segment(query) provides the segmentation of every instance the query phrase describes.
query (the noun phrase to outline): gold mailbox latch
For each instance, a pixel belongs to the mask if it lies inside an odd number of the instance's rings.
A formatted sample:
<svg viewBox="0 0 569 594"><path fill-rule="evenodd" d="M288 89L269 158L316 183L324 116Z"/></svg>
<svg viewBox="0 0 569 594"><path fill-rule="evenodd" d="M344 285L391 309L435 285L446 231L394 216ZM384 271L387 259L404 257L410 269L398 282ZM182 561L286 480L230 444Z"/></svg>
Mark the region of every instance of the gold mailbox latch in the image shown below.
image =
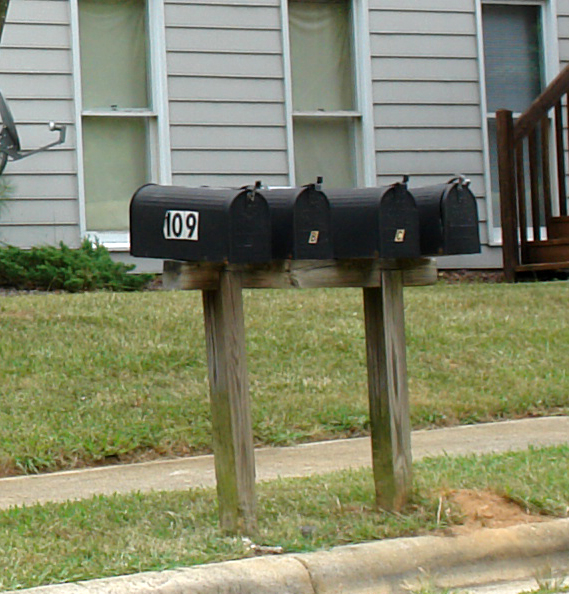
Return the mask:
<svg viewBox="0 0 569 594"><path fill-rule="evenodd" d="M400 243L404 242L405 238L406 230L404 229L397 229L394 240L396 243Z"/></svg>
<svg viewBox="0 0 569 594"><path fill-rule="evenodd" d="M308 242L309 244L314 245L318 243L319 237L319 231L317 230L313 230L315 231L311 231L310 234Z"/></svg>

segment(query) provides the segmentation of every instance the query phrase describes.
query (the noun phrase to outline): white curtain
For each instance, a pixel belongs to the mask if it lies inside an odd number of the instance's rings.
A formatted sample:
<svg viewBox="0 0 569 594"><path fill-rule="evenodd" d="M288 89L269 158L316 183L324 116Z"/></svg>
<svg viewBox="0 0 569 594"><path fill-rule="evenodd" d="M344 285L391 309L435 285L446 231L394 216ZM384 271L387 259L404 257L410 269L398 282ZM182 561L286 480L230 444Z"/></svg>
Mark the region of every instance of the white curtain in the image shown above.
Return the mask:
<svg viewBox="0 0 569 594"><path fill-rule="evenodd" d="M323 176L325 187L340 188L352 187L356 185L355 172L355 163L353 130L354 126L352 118L345 118L333 120L309 119L299 118L294 123L295 157L296 179L298 185L304 185L310 183L315 183L318 176Z"/></svg>
<svg viewBox="0 0 569 594"><path fill-rule="evenodd" d="M88 229L92 231L126 231L129 227L129 204L134 191L147 181L146 152L146 123L144 118L83 117L83 126L85 176L86 216Z"/></svg>
<svg viewBox="0 0 569 594"><path fill-rule="evenodd" d="M143 108L149 106L147 85L146 4L145 0L79 0L80 43L82 77L83 109L102 108Z"/></svg>
<svg viewBox="0 0 569 594"><path fill-rule="evenodd" d="M351 0L289 0L289 6L293 109L297 113L294 117L294 136L296 181L298 185L315 182L318 176L323 176L325 187L351 187L356 184L355 125L354 117L337 115L333 117L310 116L309 112L352 111L356 109L353 58L353 44Z"/></svg>
<svg viewBox="0 0 569 594"><path fill-rule="evenodd" d="M293 108L298 111L335 110L354 110L354 85L352 51L351 16L351 2L347 0L327 0L323 1L307 0L289 0L289 16L293 101Z"/></svg>
<svg viewBox="0 0 569 594"><path fill-rule="evenodd" d="M83 129L85 204L87 226L90 231L127 231L129 227L129 202L133 192L147 181L147 118L121 114L121 110L132 108L148 108L146 0L79 0L79 14L83 111L101 109L108 113L116 109L117 115L84 115L82 119Z"/></svg>

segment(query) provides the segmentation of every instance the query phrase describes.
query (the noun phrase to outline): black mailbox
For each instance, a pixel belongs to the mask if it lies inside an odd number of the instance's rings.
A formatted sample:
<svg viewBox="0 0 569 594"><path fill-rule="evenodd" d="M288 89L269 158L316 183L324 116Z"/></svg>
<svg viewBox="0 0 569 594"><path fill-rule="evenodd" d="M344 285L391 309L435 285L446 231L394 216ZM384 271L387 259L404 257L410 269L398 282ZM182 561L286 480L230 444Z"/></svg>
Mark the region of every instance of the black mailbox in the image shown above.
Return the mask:
<svg viewBox="0 0 569 594"><path fill-rule="evenodd" d="M408 191L405 183L397 183L390 186L382 187L335 190L326 190L331 207L333 231L334 257L339 259L350 258L415 258L420 256L419 229L418 211L413 197Z"/></svg>
<svg viewBox="0 0 569 594"><path fill-rule="evenodd" d="M274 260L291 259L333 259L333 253L330 208L328 200L326 196L317 185L311 184L300 188L270 188L263 193L268 202L271 216L272 234L272 256Z"/></svg>
<svg viewBox="0 0 569 594"><path fill-rule="evenodd" d="M256 186L237 189L204 187L192 188L149 184L139 189L131 200L130 211L131 252L132 256L192 261L231 262L238 263L271 261L271 237L269 209L265 199Z"/></svg>
<svg viewBox="0 0 569 594"><path fill-rule="evenodd" d="M469 182L462 177L457 177L444 184L412 189L419 211L421 238L421 254L426 256L437 255L449 255L479 253L481 250L476 199L468 186Z"/></svg>

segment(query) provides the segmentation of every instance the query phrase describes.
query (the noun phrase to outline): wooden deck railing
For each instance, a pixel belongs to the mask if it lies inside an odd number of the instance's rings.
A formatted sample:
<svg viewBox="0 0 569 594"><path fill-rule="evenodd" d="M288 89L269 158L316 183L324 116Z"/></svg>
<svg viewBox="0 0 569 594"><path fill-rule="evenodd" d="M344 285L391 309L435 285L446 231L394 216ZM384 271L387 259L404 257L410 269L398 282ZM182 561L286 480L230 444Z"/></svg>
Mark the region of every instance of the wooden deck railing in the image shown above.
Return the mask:
<svg viewBox="0 0 569 594"><path fill-rule="evenodd" d="M527 262L528 244L542 239L541 230L548 227L553 215L554 198L557 202L560 216L567 216L567 196L565 155L566 147L565 140L564 111L569 115L569 103L566 98L569 91L569 66L567 66L514 124L512 111L500 110L496 113L497 123L498 164L504 269L506 280L515 281L516 268ZM553 122L554 143L551 142L551 126ZM555 146L555 155L551 154L551 144ZM555 199L552 194L555 189Z"/></svg>

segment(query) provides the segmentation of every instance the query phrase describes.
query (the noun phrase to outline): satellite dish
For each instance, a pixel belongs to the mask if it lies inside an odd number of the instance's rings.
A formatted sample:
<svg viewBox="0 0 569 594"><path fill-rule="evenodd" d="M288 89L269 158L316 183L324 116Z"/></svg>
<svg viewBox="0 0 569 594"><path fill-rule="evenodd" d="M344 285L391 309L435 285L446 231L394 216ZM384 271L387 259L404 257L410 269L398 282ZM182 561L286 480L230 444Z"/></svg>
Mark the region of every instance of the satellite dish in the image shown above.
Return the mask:
<svg viewBox="0 0 569 594"><path fill-rule="evenodd" d="M20 145L19 138L15 124L11 111L3 96L0 91L0 116L2 120L3 127L2 132L6 131L10 138L13 146L16 150L20 150L21 146Z"/></svg>
<svg viewBox="0 0 569 594"><path fill-rule="evenodd" d="M8 160L19 160L34 154L45 151L54 146L61 144L65 141L66 134L66 130L65 126L58 125L53 122L48 123L50 131L55 131L59 132L59 139L49 144L34 150L22 151L18 133L16 127L11 111L1 92L0 93L0 116L2 120L2 127L0 130L0 174L3 172Z"/></svg>

